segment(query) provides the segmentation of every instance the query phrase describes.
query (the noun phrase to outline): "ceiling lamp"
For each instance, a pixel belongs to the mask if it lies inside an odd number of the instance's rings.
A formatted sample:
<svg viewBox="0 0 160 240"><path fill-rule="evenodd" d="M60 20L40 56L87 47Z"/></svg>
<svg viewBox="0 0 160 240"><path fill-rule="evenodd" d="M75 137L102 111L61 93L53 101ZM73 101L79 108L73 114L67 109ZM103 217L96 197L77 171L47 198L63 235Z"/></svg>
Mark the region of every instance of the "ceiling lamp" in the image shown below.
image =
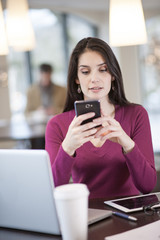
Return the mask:
<svg viewBox="0 0 160 240"><path fill-rule="evenodd" d="M141 0L110 0L109 17L109 37L110 45L113 46L123 46L132 45L145 44L147 41L147 37L145 23L142 5Z"/></svg>
<svg viewBox="0 0 160 240"><path fill-rule="evenodd" d="M12 46L15 50L22 51L28 51L33 49L35 45L35 41L34 34L28 13L28 7L27 0L7 0L7 22L6 20L8 38L9 46Z"/></svg>
<svg viewBox="0 0 160 240"><path fill-rule="evenodd" d="M4 55L8 54L8 47L6 34L4 20L3 16L3 12L1 2L0 0L0 55Z"/></svg>

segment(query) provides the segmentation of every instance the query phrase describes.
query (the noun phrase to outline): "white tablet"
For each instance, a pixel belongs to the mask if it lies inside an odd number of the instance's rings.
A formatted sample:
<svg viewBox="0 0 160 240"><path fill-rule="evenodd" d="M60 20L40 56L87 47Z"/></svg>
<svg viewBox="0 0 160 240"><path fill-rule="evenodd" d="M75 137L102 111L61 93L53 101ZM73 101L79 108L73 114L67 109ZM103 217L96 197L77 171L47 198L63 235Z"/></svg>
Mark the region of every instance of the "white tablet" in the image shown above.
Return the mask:
<svg viewBox="0 0 160 240"><path fill-rule="evenodd" d="M156 192L158 193L153 193L147 194L131 197L123 198L114 200L106 201L104 203L110 206L120 210L127 213L129 212L133 212L143 210L143 207L152 204L159 202L159 204L156 204L156 207L160 207L160 192Z"/></svg>

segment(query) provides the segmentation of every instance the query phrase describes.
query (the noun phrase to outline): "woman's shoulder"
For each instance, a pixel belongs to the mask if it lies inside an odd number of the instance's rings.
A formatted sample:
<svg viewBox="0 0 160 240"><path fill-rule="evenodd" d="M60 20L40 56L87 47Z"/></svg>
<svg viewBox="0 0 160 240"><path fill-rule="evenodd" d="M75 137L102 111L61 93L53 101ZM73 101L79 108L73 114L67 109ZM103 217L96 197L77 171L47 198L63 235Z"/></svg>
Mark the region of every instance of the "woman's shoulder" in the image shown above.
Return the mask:
<svg viewBox="0 0 160 240"><path fill-rule="evenodd" d="M123 107L122 119L124 119L124 121L129 123L136 124L134 123L145 124L143 123L148 122L149 119L147 110L140 104L137 104L134 103L127 105Z"/></svg>
<svg viewBox="0 0 160 240"><path fill-rule="evenodd" d="M51 118L48 122L49 125L53 125L56 124L60 125L61 124L68 124L66 123L70 124L70 123L74 117L75 115L75 111L73 110L69 110L71 111L64 112L56 115Z"/></svg>
<svg viewBox="0 0 160 240"><path fill-rule="evenodd" d="M147 109L146 111L145 106L144 108L141 104L131 103L131 104L124 106L124 110L125 112L129 112L133 114L137 114L135 115L140 114L147 114Z"/></svg>
<svg viewBox="0 0 160 240"><path fill-rule="evenodd" d="M146 118L146 119L148 118L148 114L146 109L141 105L139 104L132 103L124 106L121 106L117 105L116 107L116 111L117 119L119 119L119 121L132 122L137 121L139 119L141 121Z"/></svg>

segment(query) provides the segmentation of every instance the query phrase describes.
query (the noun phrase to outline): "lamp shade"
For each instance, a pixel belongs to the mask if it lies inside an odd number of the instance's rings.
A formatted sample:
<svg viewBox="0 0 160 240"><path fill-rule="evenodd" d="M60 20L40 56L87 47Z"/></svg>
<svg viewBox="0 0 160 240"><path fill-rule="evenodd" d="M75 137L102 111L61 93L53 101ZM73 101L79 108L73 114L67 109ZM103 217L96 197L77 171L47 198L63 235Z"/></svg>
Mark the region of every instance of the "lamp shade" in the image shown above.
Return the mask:
<svg viewBox="0 0 160 240"><path fill-rule="evenodd" d="M6 26L7 24L7 30L9 46L12 46L15 50L24 51L28 51L33 49L35 45L35 41L34 34L28 13L28 7L27 0L7 0L7 21Z"/></svg>
<svg viewBox="0 0 160 240"><path fill-rule="evenodd" d="M4 55L8 54L8 49L7 38L6 34L4 21L2 8L1 1L0 2L0 55Z"/></svg>
<svg viewBox="0 0 160 240"><path fill-rule="evenodd" d="M142 5L141 0L110 0L109 17L109 41L111 46L121 46L134 45L143 44L147 42L147 37L145 23Z"/></svg>

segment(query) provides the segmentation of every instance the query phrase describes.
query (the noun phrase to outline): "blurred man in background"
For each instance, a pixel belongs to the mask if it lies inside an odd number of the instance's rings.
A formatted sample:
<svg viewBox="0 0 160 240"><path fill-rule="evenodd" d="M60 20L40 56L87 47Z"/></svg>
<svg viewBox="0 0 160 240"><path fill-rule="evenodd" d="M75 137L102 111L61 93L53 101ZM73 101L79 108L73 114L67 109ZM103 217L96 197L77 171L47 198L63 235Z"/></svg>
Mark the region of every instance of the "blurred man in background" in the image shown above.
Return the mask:
<svg viewBox="0 0 160 240"><path fill-rule="evenodd" d="M36 85L35 82L28 90L27 94L27 98L26 113L30 113L38 110L43 111L47 115L54 115L62 112L63 110L66 94L66 89L53 83L51 80L51 77L53 70L52 66L48 64L41 64L39 67L40 76L39 81Z"/></svg>

